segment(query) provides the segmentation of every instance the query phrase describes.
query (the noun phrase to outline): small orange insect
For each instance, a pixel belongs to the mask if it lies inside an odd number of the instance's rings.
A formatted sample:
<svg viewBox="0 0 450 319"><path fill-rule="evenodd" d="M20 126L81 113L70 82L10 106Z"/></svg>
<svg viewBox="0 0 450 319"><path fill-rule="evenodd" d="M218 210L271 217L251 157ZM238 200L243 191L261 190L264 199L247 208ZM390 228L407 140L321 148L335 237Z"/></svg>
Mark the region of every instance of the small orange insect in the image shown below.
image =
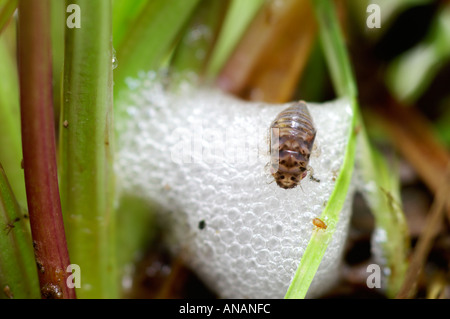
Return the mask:
<svg viewBox="0 0 450 319"><path fill-rule="evenodd" d="M316 229L321 229L325 230L327 227L326 223L319 218L314 218L312 221L312 222L314 225Z"/></svg>

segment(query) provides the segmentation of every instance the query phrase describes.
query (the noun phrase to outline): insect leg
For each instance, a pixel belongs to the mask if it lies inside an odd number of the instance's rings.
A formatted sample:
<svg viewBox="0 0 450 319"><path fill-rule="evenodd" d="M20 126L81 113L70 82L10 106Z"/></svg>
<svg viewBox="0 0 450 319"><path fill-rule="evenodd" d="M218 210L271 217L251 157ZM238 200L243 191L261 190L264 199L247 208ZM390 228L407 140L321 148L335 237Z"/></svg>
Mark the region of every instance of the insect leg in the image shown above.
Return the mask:
<svg viewBox="0 0 450 319"><path fill-rule="evenodd" d="M310 179L315 182L319 183L320 181L321 180L314 177L314 172L313 168L309 165L307 167L307 170L310 174Z"/></svg>

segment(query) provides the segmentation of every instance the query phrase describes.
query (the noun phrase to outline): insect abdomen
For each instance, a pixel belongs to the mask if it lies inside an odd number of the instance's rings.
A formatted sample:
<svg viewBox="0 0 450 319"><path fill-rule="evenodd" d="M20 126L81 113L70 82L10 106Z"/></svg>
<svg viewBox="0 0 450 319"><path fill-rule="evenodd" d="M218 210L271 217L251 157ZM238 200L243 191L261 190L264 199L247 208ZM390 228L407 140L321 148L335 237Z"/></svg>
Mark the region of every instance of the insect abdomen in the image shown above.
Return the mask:
<svg viewBox="0 0 450 319"><path fill-rule="evenodd" d="M316 131L312 119L305 102L300 101L278 114L271 126L271 165L272 173L278 185L283 188L294 188L306 175L306 171L316 134Z"/></svg>
<svg viewBox="0 0 450 319"><path fill-rule="evenodd" d="M315 227L319 229L325 229L323 230L327 229L327 227L326 223L319 218L314 218L312 221Z"/></svg>

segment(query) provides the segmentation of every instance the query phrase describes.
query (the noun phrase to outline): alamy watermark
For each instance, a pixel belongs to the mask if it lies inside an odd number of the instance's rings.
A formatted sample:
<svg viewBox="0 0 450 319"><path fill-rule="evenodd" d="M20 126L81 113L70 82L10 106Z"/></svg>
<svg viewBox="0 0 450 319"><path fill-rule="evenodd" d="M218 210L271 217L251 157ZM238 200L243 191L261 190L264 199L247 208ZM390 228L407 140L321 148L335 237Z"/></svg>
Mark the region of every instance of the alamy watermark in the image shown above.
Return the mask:
<svg viewBox="0 0 450 319"><path fill-rule="evenodd" d="M75 264L71 264L66 268L66 272L70 273L66 280L66 284L68 288L80 288L81 286L81 269L79 265Z"/></svg>
<svg viewBox="0 0 450 319"><path fill-rule="evenodd" d="M74 28L81 28L81 9L79 5L75 4L69 4L66 9L66 13L72 13L67 17L66 22L67 27L71 29Z"/></svg>
<svg viewBox="0 0 450 319"><path fill-rule="evenodd" d="M366 272L371 274L367 277L366 283L367 287L371 289L376 288L381 288L381 269L379 265L377 264L371 264L367 266Z"/></svg>
<svg viewBox="0 0 450 319"><path fill-rule="evenodd" d="M366 9L366 13L369 13L366 20L366 24L369 29L377 28L381 28L381 9L379 5L375 4L369 4ZM66 12L71 14L67 17L66 24L69 29L75 28L81 28L81 9L79 5L75 4L69 4L66 9Z"/></svg>
<svg viewBox="0 0 450 319"><path fill-rule="evenodd" d="M366 13L370 13L367 18L366 20L366 24L369 29L377 28L381 28L381 9L379 5L375 4L371 4L367 6Z"/></svg>
<svg viewBox="0 0 450 319"><path fill-rule="evenodd" d="M251 127L244 127L230 126L225 129L221 129L217 127L211 127L210 123L206 122L195 126L187 128L180 127L171 132L169 139L172 145L169 149L170 153L170 157L173 162L179 164L207 164L211 165L221 163L242 163L258 165L267 163L269 154L274 166L277 162L278 150L273 149L269 150L270 140L269 135L271 130ZM274 136L279 136L279 134L272 134L271 144L276 143ZM272 130L278 130L277 128L273 128Z"/></svg>

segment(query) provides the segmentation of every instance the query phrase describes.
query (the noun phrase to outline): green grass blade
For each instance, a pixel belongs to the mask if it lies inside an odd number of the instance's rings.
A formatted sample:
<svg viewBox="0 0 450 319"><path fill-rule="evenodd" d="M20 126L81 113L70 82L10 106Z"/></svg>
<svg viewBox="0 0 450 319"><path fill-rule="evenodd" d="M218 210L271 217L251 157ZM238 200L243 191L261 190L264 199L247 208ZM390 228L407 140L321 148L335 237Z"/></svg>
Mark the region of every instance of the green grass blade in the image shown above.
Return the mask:
<svg viewBox="0 0 450 319"><path fill-rule="evenodd" d="M337 224L339 220L339 214L342 209L347 196L353 173L355 159L356 139L356 135L352 129L349 134L348 143L346 148L344 161L341 167L340 172L335 184L335 188L327 202L327 204L320 217L320 219L326 222L327 226L325 230L319 229L313 232L309 243L302 257L298 268L285 295L285 299L294 299L305 298L308 290L328 246L331 241ZM352 128L356 126L356 120L357 116L353 116Z"/></svg>
<svg viewBox="0 0 450 319"><path fill-rule="evenodd" d="M112 35L111 1L69 0L66 5L73 3L79 5L82 13L81 28L66 29L65 42L65 58L60 135L60 181L61 197L71 260L81 268L81 288L76 291L80 298L118 298L118 284L115 257L115 223L114 200L113 151L113 128Z"/></svg>
<svg viewBox="0 0 450 319"><path fill-rule="evenodd" d="M112 15L113 23L113 46L116 48L120 47L126 35L130 30L133 25L133 21L137 18L148 0L113 0L113 11Z"/></svg>
<svg viewBox="0 0 450 319"><path fill-rule="evenodd" d="M382 265L388 272L386 284L384 288L388 297L392 298L396 296L400 289L406 274L408 266L407 258L409 251L409 235L406 220L402 210L400 193L400 189L398 173L393 172L387 164L385 160L377 150L372 147L365 132L361 132L358 143L359 150L357 160L360 174L364 185L361 189L362 194L369 206L375 218L375 222L376 232L386 235L377 237L384 238L386 240L375 243L381 246L382 256L377 256L385 263Z"/></svg>
<svg viewBox="0 0 450 319"><path fill-rule="evenodd" d="M0 163L0 267L0 298L16 298L20 299L27 298L40 298L40 294L38 277L30 233L26 223L28 219L19 206L8 182L4 171Z"/></svg>
<svg viewBox="0 0 450 319"><path fill-rule="evenodd" d="M224 22L223 27L216 44L206 71L207 77L214 78L220 71L245 31L247 27L257 12L264 3L264 0L248 0L244 1L238 0L232 0L231 4Z"/></svg>
<svg viewBox="0 0 450 319"><path fill-rule="evenodd" d="M297 90L302 99L306 101L323 101L324 99L323 93L326 89L327 73L327 69L323 53L319 41L314 41L317 42L313 45L309 60L305 68L304 73L309 76L303 76Z"/></svg>
<svg viewBox="0 0 450 319"><path fill-rule="evenodd" d="M54 107L55 123L59 123L61 104L61 98L62 76L64 64L64 34L66 27L66 11L65 2L60 0L51 0L51 23L52 57L53 89L53 101Z"/></svg>
<svg viewBox="0 0 450 319"><path fill-rule="evenodd" d="M117 54L118 66L114 73L115 83L115 94L119 93L121 89L125 86L125 78L128 76L136 77L139 71L146 71L152 69L158 69L171 50L186 23L199 2L199 0L155 0L147 2L137 18L133 22L123 40L116 49Z"/></svg>
<svg viewBox="0 0 450 319"><path fill-rule="evenodd" d="M322 48L324 52L335 90L338 96L344 97L348 97L352 99L357 96L357 89L349 58L343 37L337 19L332 1L326 0L313 1L313 4L319 25L319 32Z"/></svg>
<svg viewBox="0 0 450 319"><path fill-rule="evenodd" d="M12 15L17 8L18 2L18 0L0 0L0 35L7 24Z"/></svg>
<svg viewBox="0 0 450 319"><path fill-rule="evenodd" d="M10 183L17 200L22 207L26 207L27 204L26 197L23 168L21 170L22 150L20 120L19 87L17 70L15 66L16 62L8 51L4 38L0 35L0 78L2 79L0 82L0 161L8 175Z"/></svg>
<svg viewBox="0 0 450 319"><path fill-rule="evenodd" d="M339 96L349 98L352 107L353 115L348 137L348 143L346 147L344 160L333 191L320 217L328 226L326 230L322 230L314 231L311 238L285 296L285 298L305 298L306 294L329 244L331 240L336 226L339 220L339 214L344 204L353 174L355 157L356 141L356 133L355 129L359 123L358 107L356 98L357 94L356 86L351 67L350 62L336 16L333 4L328 0L318 0L312 2L319 22L319 30L322 46L335 89Z"/></svg>
<svg viewBox="0 0 450 319"><path fill-rule="evenodd" d="M130 276L130 265L134 265L146 252L158 233L157 229L156 214L155 215L156 208L151 205L146 201L131 194L122 194L117 212L117 219L120 226L117 230L117 243L119 248L117 252L117 260L121 279L125 276Z"/></svg>
<svg viewBox="0 0 450 319"><path fill-rule="evenodd" d="M183 34L182 38L175 51L171 63L171 67L176 71L181 72L186 71L195 72L200 75L204 73L207 64L227 10L230 0L203 0L197 8L188 26Z"/></svg>
<svg viewBox="0 0 450 319"><path fill-rule="evenodd" d="M357 87L351 68L350 62L339 27L332 3L327 0L318 0L313 2L318 18L322 45L335 89L339 96L350 98L353 111L353 118L344 160L333 192L320 218L330 226L325 230L314 231L312 236L285 297L290 298L304 298L330 241L339 218L339 213L342 208L352 176L357 143L357 136L361 135L359 162L365 182L370 183L375 183L375 190L364 194L374 215L377 227L386 233L386 240L382 244L383 253L387 260L387 266L392 274L388 277L387 296L393 296L401 285L406 269L406 255L408 247L408 242L406 224L403 213L399 208L398 177L390 171L383 159L371 146L368 142L363 124L360 118L357 99Z"/></svg>

